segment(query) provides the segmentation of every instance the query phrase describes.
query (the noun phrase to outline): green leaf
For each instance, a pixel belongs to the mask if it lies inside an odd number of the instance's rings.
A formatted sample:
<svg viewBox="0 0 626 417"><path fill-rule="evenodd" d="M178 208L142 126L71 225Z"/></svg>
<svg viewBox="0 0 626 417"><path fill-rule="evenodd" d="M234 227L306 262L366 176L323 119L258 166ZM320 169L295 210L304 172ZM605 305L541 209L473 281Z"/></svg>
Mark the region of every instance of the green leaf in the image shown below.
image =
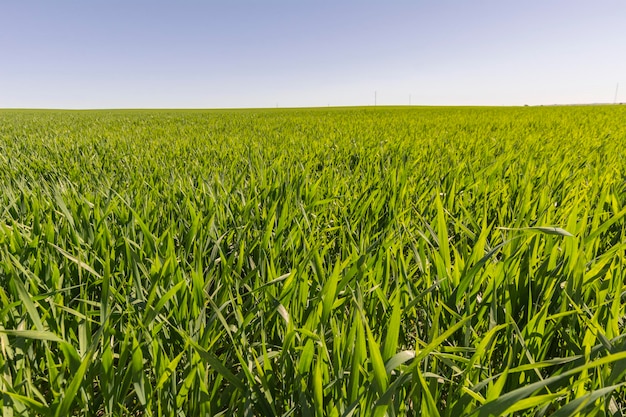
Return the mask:
<svg viewBox="0 0 626 417"><path fill-rule="evenodd" d="M618 384L591 391L591 392L568 403L552 414L551 417L566 417L573 416L586 411L586 409L594 405L599 398L604 397L617 390L625 386L626 386L626 382Z"/></svg>
<svg viewBox="0 0 626 417"><path fill-rule="evenodd" d="M26 289L23 283L19 277L15 277L13 281L17 289L19 297L22 302L35 326L38 331L44 331L44 327L42 323L41 319L33 302L30 295ZM23 271L26 276L30 275L21 264L19 261L9 254L10 257L13 262L13 264Z"/></svg>
<svg viewBox="0 0 626 417"><path fill-rule="evenodd" d="M69 260L77 265L81 268L87 271L92 274L98 278L102 278L100 274L99 274L90 266L84 262L70 254L66 251L60 247L50 242L49 245L55 248L60 253Z"/></svg>
<svg viewBox="0 0 626 417"><path fill-rule="evenodd" d="M397 295L393 302L393 308L391 316L388 321L382 357L384 361L388 361L396 353L402 321L402 309L399 295Z"/></svg>
<svg viewBox="0 0 626 417"><path fill-rule="evenodd" d="M367 322L365 322L366 336L369 356L373 367L374 378L379 394L383 394L387 388L388 384L388 378L384 363L379 346Z"/></svg>
<svg viewBox="0 0 626 417"><path fill-rule="evenodd" d="M56 342L62 343L66 343L66 342L53 333L48 331L28 330L14 330L0 329L0 333L3 333L12 336L28 339L40 340Z"/></svg>
<svg viewBox="0 0 626 417"><path fill-rule="evenodd" d="M532 227L513 228L505 227L496 227L501 230L522 231L531 231L538 232L546 234L562 236L569 237L575 236L566 230L559 227L553 226L534 226Z"/></svg>
<svg viewBox="0 0 626 417"><path fill-rule="evenodd" d="M72 377L72 380L64 393L61 401L55 412L55 417L63 417L69 415L70 408L76 399L76 396L83 383L84 378L93 359L93 351L88 351L82 361L80 366L77 371Z"/></svg>
<svg viewBox="0 0 626 417"><path fill-rule="evenodd" d="M0 390L0 393L9 397L14 401L17 401L25 405L35 411L38 415L45 416L51 416L53 415L50 408L47 404L37 401L35 399L22 395L10 391ZM8 403L3 406L7 407Z"/></svg>
<svg viewBox="0 0 626 417"><path fill-rule="evenodd" d="M611 363L626 358L626 352L620 352L615 354L611 354L568 371L522 387L506 393L486 403L474 411L480 417L486 417L496 415L500 415L515 404L533 394L537 391L575 375L580 373L588 369Z"/></svg>
<svg viewBox="0 0 626 417"><path fill-rule="evenodd" d="M396 369L399 366L415 358L415 352L410 350L405 350L398 353L388 360L385 366L385 369L388 374L390 374L392 370Z"/></svg>

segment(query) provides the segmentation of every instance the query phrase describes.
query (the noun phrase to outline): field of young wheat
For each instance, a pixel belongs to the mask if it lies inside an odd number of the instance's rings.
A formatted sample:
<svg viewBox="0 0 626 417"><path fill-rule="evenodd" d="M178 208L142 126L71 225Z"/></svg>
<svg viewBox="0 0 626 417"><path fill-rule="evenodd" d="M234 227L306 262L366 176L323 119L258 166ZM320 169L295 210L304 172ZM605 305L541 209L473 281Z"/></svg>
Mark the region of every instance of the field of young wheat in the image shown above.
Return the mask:
<svg viewBox="0 0 626 417"><path fill-rule="evenodd" d="M557 416L625 415L626 403L626 108L618 106L470 108L372 108L205 111L0 111L0 408L2 416L65 415L228 416L485 416L510 415Z"/></svg>

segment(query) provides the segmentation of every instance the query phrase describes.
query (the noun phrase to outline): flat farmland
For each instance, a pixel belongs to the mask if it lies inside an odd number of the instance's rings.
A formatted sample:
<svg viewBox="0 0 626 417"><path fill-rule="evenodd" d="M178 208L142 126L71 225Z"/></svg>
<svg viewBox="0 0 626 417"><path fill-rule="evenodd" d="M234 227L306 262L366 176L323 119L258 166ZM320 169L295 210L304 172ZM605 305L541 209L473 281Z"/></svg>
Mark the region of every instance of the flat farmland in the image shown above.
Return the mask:
<svg viewBox="0 0 626 417"><path fill-rule="evenodd" d="M3 416L129 415L426 416L521 416L626 415L626 106L569 106L565 107L385 107L231 110L0 111L0 406Z"/></svg>

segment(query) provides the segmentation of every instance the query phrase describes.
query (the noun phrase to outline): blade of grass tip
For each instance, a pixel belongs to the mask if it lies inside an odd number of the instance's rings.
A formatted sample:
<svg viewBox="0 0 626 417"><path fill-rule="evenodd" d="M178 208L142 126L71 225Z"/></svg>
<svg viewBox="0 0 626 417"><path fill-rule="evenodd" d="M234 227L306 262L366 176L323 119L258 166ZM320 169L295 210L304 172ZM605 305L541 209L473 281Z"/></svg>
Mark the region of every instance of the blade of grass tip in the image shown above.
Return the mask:
<svg viewBox="0 0 626 417"><path fill-rule="evenodd" d="M60 253L69 260L77 265L81 268L92 274L98 278L102 278L100 274L99 274L90 266L84 262L73 256L66 251L60 247L54 244L49 242L50 245L56 249Z"/></svg>
<svg viewBox="0 0 626 417"><path fill-rule="evenodd" d="M533 231L551 235L555 235L569 237L575 236L563 228L552 226L534 226L532 227L513 228L503 227L496 227L501 230L520 231Z"/></svg>
<svg viewBox="0 0 626 417"><path fill-rule="evenodd" d="M57 189L54 196L57 203L62 213L69 223L73 230L75 227L74 219L73 217L66 205L61 195L59 190Z"/></svg>
<svg viewBox="0 0 626 417"><path fill-rule="evenodd" d="M386 372L384 363L379 346L372 331L371 330L368 323L364 319L367 343L374 374L374 378L379 394L381 395L386 391L388 384L388 377Z"/></svg>
<svg viewBox="0 0 626 417"><path fill-rule="evenodd" d="M614 224L622 220L626 215L626 207L624 209L610 218L610 219L603 223L597 228L590 233L585 239L585 243L593 242L598 236L605 232Z"/></svg>
<svg viewBox="0 0 626 417"><path fill-rule="evenodd" d="M418 381L421 387L422 396L425 400L422 400L422 415L427 416L435 417L439 417L440 414L437 408L437 405L433 397L429 387L424 378L420 369L416 367L415 372L417 375Z"/></svg>
<svg viewBox="0 0 626 417"><path fill-rule="evenodd" d="M573 237L574 235L566 230L562 228L558 227L531 227L530 230L536 231L547 234L554 235L569 237Z"/></svg>
<svg viewBox="0 0 626 417"><path fill-rule="evenodd" d="M9 397L14 401L21 403L30 408L38 415L45 416L51 416L53 415L49 406L48 405L35 400L32 398L25 396L9 391L4 390L0 390L0 393ZM5 403L5 407L7 406Z"/></svg>
<svg viewBox="0 0 626 417"><path fill-rule="evenodd" d="M310 367L314 357L315 353L315 346L313 340L309 339L302 350L298 364L298 370L299 374L303 375L307 375L309 373Z"/></svg>
<svg viewBox="0 0 626 417"><path fill-rule="evenodd" d="M512 405L502 413L497 415L510 415L513 413L520 411L539 407L543 405L548 404L559 398L564 396L566 392L559 392L559 393L539 395L534 395L528 398L525 398L517 402Z"/></svg>
<svg viewBox="0 0 626 417"><path fill-rule="evenodd" d="M280 276L279 277L265 283L252 290L251 293L255 293L259 292L263 290L267 287L271 286L279 282L281 282L289 278L292 273L292 271L289 272Z"/></svg>
<svg viewBox="0 0 626 417"><path fill-rule="evenodd" d="M389 374L395 369L401 365L415 358L415 352L410 350L405 350L398 353L388 360L385 366L385 371Z"/></svg>
<svg viewBox="0 0 626 417"><path fill-rule="evenodd" d="M455 288L454 292L456 295L456 303L459 303L462 297L464 297L467 289L470 285L474 276L487 262L491 258L506 245L516 239L514 237L499 244L492 249L486 254L474 265L470 268L463 272L459 285Z"/></svg>
<svg viewBox="0 0 626 417"><path fill-rule="evenodd" d="M145 223L137 211L133 209L131 205L118 193L114 190L110 190L119 197L132 214L135 221L140 227L141 230L144 235L144 240L148 245L150 249L150 253L154 253L156 250L156 243L157 239L150 229Z"/></svg>
<svg viewBox="0 0 626 417"><path fill-rule="evenodd" d="M146 406L146 392L145 388L144 383L143 355L141 347L136 339L133 335L132 354L131 365L133 373L133 385L138 399L142 406Z"/></svg>
<svg viewBox="0 0 626 417"><path fill-rule="evenodd" d="M289 328L290 321L290 317L289 313L286 308L281 304L279 302L276 308L278 313L283 319L288 328Z"/></svg>
<svg viewBox="0 0 626 417"><path fill-rule="evenodd" d="M91 339L91 343L78 369L74 374L71 382L65 392L58 406L55 411L55 417L68 416L70 408L74 401L77 393L81 387L86 373L94 358L96 350L100 345L100 339L104 330L104 327L100 327L93 335ZM64 345L71 351L73 356L78 356L76 349L70 344L64 341ZM109 315L106 316L105 321L108 321L111 313L109 311Z"/></svg>
<svg viewBox="0 0 626 417"><path fill-rule="evenodd" d="M51 332L42 330L14 330L0 329L0 333L3 333L12 336L28 339L57 342L62 343L67 343L60 338L55 334Z"/></svg>
<svg viewBox="0 0 626 417"><path fill-rule="evenodd" d="M180 289L187 281L181 281L175 285L159 298L159 300L153 309L151 305L147 307L143 322L147 324L151 322L159 313L160 311L171 298L173 298Z"/></svg>
<svg viewBox="0 0 626 417"><path fill-rule="evenodd" d="M626 372L626 359L624 359L616 362L613 367L606 383L614 383L619 381L623 379ZM622 345L615 348L622 351L626 350L626 341L622 341Z"/></svg>
<svg viewBox="0 0 626 417"><path fill-rule="evenodd" d="M360 371L362 363L366 355L366 343L360 314L355 314L353 326L356 328L355 340L348 386L348 390L349 394L348 398L349 402L358 402L359 392L362 387L360 382L361 378Z"/></svg>
<svg viewBox="0 0 626 417"><path fill-rule="evenodd" d="M83 383L84 377L93 359L93 352L89 350L83 359L80 366L74 375L72 380L68 387L64 393L61 401L55 412L55 417L63 417L69 415L70 408L74 401L77 393Z"/></svg>
<svg viewBox="0 0 626 417"><path fill-rule="evenodd" d="M445 213L444 209L443 204L438 193L436 196L437 220L437 237L438 237L440 253L447 271L451 268L451 262L449 245L448 236L448 228L445 217Z"/></svg>
<svg viewBox="0 0 626 417"><path fill-rule="evenodd" d="M474 354L470 359L467 366L467 369L473 369L475 362L481 363L480 360L488 351L488 347L492 342L496 333L505 328L510 324L504 323L491 329L486 333L484 335L478 345Z"/></svg>
<svg viewBox="0 0 626 417"><path fill-rule="evenodd" d="M323 386L322 361L321 351L322 347L318 347L318 354L315 362L313 374L313 400L315 408L315 412L316 416L320 417L324 416L324 409Z"/></svg>
<svg viewBox="0 0 626 417"><path fill-rule="evenodd" d="M440 346L447 339L466 324L474 316L468 316L458 322L432 341L415 355L413 362L409 365L403 374L392 383L384 394L380 396L377 404L388 404L391 400L397 389L399 389L410 377L410 373L419 366L421 360L425 358L431 352Z"/></svg>
<svg viewBox="0 0 626 417"><path fill-rule="evenodd" d="M415 298L406 306L405 310L410 311L414 307L420 303L425 296L429 294L438 289L441 285L443 283L448 279L443 277L442 279L435 281L431 286L415 296Z"/></svg>
<svg viewBox="0 0 626 417"><path fill-rule="evenodd" d="M246 392L246 388L242 381L238 378L216 357L206 350L196 342L188 335L180 329L175 329L184 339L199 355L205 362L216 370L222 377L230 382L236 388L242 392Z"/></svg>
<svg viewBox="0 0 626 417"><path fill-rule="evenodd" d="M510 367L508 365L501 374L497 378L494 384L490 388L487 393L486 398L487 402L495 400L500 396L507 382L510 371ZM509 363L510 361L510 355L509 357Z"/></svg>
<svg viewBox="0 0 626 417"><path fill-rule="evenodd" d="M41 319L33 302L30 295L26 289L22 281L19 277L15 276L15 278L13 281L17 289L18 294L32 321L38 331L44 331L44 327L42 323ZM11 264L17 266L27 277L29 273L13 255L9 254L9 256L12 262Z"/></svg>
<svg viewBox="0 0 626 417"><path fill-rule="evenodd" d="M359 416L360 409L360 405L362 405L358 402L353 402L345 411L343 415L342 413L342 417L350 417L355 416L353 415Z"/></svg>
<svg viewBox="0 0 626 417"><path fill-rule="evenodd" d="M565 372L562 374L553 376L506 393L476 409L472 414L478 413L478 417L486 417L494 415L500 415L516 403L529 396L540 389L544 388L561 381L588 369L615 362L626 357L626 352L619 352L601 358Z"/></svg>
<svg viewBox="0 0 626 417"><path fill-rule="evenodd" d="M387 389L388 383L388 378L379 346L368 323L362 308L362 300L359 287L353 295L358 311L358 316L365 329L365 337L367 344L370 360L372 365L374 384L371 385L371 390L376 389L380 397ZM378 402L375 406L373 414L375 416L384 415L385 411L388 407L387 403Z"/></svg>
<svg viewBox="0 0 626 417"><path fill-rule="evenodd" d="M467 387L463 386L461 388L462 392L468 395L477 402L482 405L486 402L486 399L483 397L477 392L473 391L474 388L471 389Z"/></svg>
<svg viewBox="0 0 626 417"><path fill-rule="evenodd" d="M402 311L400 295L398 292L394 300L392 313L387 325L387 332L384 344L382 357L383 361L388 361L396 353L401 324Z"/></svg>
<svg viewBox="0 0 626 417"><path fill-rule="evenodd" d="M472 319L473 315L464 318L459 321L424 347L416 354L415 360L411 367L412 368L415 366L424 358L443 343L447 339L466 324L470 320Z"/></svg>
<svg viewBox="0 0 626 417"><path fill-rule="evenodd" d="M593 391L568 403L555 412L551 417L566 417L573 416L585 411L589 407L595 405L596 400L607 395L620 388L626 385L626 382L625 382Z"/></svg>
<svg viewBox="0 0 626 417"><path fill-rule="evenodd" d="M176 397L176 406L178 409L182 408L183 404L188 400L188 396L189 392L196 383L195 379L196 380L198 372L194 368L189 372L188 372L179 388Z"/></svg>

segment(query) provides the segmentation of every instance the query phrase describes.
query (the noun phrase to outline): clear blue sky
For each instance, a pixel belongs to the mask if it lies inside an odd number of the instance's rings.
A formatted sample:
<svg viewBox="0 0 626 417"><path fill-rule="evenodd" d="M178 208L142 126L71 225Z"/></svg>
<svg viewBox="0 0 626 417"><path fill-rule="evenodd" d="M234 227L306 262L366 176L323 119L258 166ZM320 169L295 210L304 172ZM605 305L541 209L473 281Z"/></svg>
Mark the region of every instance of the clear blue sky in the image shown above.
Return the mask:
<svg viewBox="0 0 626 417"><path fill-rule="evenodd" d="M361 105L373 105L375 93L379 104L414 104L441 105L504 105L613 102L617 83L621 83L617 101L626 101L626 0L475 0L377 0L269 0L265 1L119 0L3 0L0 4L0 107L76 108L183 107L247 107Z"/></svg>

